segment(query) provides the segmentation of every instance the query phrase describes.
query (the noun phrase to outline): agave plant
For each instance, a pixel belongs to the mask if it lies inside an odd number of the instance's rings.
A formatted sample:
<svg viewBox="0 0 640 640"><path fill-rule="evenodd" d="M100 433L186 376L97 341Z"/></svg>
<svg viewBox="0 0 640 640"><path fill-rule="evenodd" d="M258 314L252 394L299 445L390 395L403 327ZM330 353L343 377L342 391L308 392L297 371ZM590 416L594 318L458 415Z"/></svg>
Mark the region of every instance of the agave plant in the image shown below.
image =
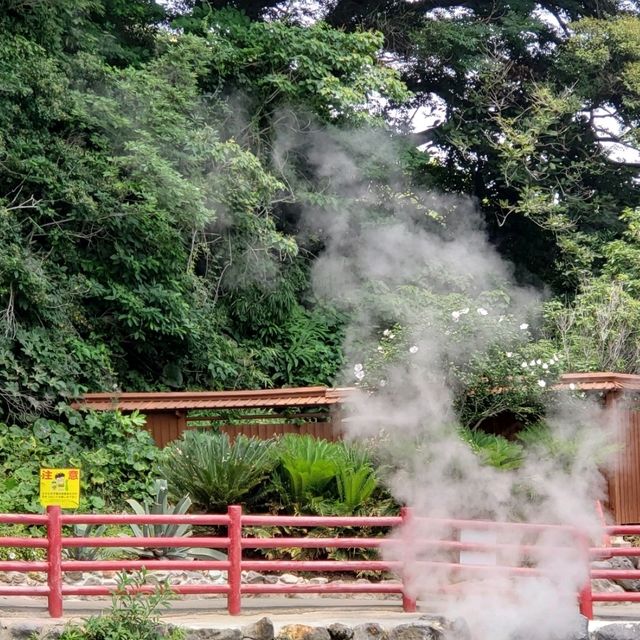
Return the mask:
<svg viewBox="0 0 640 640"><path fill-rule="evenodd" d="M102 549L99 547L71 547L64 550L65 557L71 560L86 561L94 560L102 556ZM100 537L104 536L107 529L106 525L83 524L73 525L73 537Z"/></svg>
<svg viewBox="0 0 640 640"><path fill-rule="evenodd" d="M187 494L174 506L168 503L168 484L166 480L156 480L154 484L155 492L155 498L152 502L146 501L142 504L132 498L126 501L137 515L185 515L191 506L191 500ZM173 547L145 548L134 548L135 553L142 558L181 560L189 558L216 559L226 559L226 555L218 550L197 548L181 547L177 548ZM165 538L182 537L189 538L192 534L192 526L187 524L146 524L142 525L130 524L134 536L142 538L147 537L158 537Z"/></svg>

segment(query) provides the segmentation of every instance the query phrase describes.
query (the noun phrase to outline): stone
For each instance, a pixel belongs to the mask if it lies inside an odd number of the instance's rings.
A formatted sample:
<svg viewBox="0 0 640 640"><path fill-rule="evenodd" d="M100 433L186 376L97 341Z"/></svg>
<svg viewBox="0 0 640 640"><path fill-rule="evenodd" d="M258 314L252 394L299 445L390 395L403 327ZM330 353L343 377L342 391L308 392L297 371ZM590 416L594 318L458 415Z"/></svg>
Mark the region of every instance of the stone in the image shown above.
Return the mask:
<svg viewBox="0 0 640 640"><path fill-rule="evenodd" d="M388 635L389 640L440 640L443 634L440 630L431 625L426 622L417 622L400 625L393 628Z"/></svg>
<svg viewBox="0 0 640 640"><path fill-rule="evenodd" d="M622 556L618 557L613 557L607 561L614 570L635 570L635 567L632 561L626 556ZM614 579L613 580L627 591L640 591L640 579Z"/></svg>
<svg viewBox="0 0 640 640"><path fill-rule="evenodd" d="M297 584L299 583L301 579L291 574L285 573L280 576L279 581L280 583L285 584Z"/></svg>
<svg viewBox="0 0 640 640"><path fill-rule="evenodd" d="M61 626L48 626L44 627L40 622L22 622L10 624L2 630L3 637L8 637L14 640L28 640L45 635L47 639L57 639L65 628Z"/></svg>
<svg viewBox="0 0 640 640"><path fill-rule="evenodd" d="M458 618L451 620L442 616L426 615L420 617L419 620L430 627L433 631L439 633L435 636L444 640L471 640L472 637L470 629L466 621L462 618Z"/></svg>
<svg viewBox="0 0 640 640"><path fill-rule="evenodd" d="M329 579L325 577L314 577L309 580L310 585L311 584L317 584L315 585L322 584L327 584L329 581Z"/></svg>
<svg viewBox="0 0 640 640"><path fill-rule="evenodd" d="M595 631L593 635L593 640L637 640L640 636L640 623L619 623L615 624L606 625Z"/></svg>
<svg viewBox="0 0 640 640"><path fill-rule="evenodd" d="M312 627L307 625L295 624L283 626L277 636L278 640L331 640L330 634L326 628L320 627Z"/></svg>
<svg viewBox="0 0 640 640"><path fill-rule="evenodd" d="M241 628L242 637L251 640L274 640L274 627L272 622L268 617L263 617L257 621Z"/></svg>
<svg viewBox="0 0 640 640"><path fill-rule="evenodd" d="M184 629L184 640L242 640L242 633L240 629L209 629L205 628L201 629L188 629Z"/></svg>
<svg viewBox="0 0 640 640"><path fill-rule="evenodd" d="M279 577L280 576L274 575L264 575L265 583L270 584L274 584L278 583Z"/></svg>
<svg viewBox="0 0 640 640"><path fill-rule="evenodd" d="M562 631L556 630L555 632L552 630L545 635L545 640L590 640L588 625L588 619L580 614L576 614L575 618L572 624L568 636L566 628ZM511 640L530 640L533 634L523 627L511 635ZM529 625L534 629L537 625L533 623ZM539 637L539 634L534 637Z"/></svg>
<svg viewBox="0 0 640 640"><path fill-rule="evenodd" d="M387 633L378 623L367 623L355 626L353 630L353 640L387 640Z"/></svg>
<svg viewBox="0 0 640 640"><path fill-rule="evenodd" d="M343 624L338 623L334 623L328 627L328 631L330 635L332 640L352 640L353 636L353 629Z"/></svg>
<svg viewBox="0 0 640 640"><path fill-rule="evenodd" d="M591 582L592 591L603 593L601 592L607 593L624 592L623 587L611 580L607 579L592 579Z"/></svg>
<svg viewBox="0 0 640 640"><path fill-rule="evenodd" d="M243 572L242 579L242 583L253 584L261 584L265 583L265 577L261 574L257 572L253 571Z"/></svg>

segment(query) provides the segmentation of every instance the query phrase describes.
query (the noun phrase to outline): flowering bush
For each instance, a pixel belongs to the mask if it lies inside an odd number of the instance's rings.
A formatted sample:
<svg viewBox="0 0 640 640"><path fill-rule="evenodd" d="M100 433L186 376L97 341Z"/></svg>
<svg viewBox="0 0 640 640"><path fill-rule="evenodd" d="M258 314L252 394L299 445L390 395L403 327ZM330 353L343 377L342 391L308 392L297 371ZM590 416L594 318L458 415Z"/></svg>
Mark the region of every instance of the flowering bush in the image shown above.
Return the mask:
<svg viewBox="0 0 640 640"><path fill-rule="evenodd" d="M409 379L419 377L424 380L444 380L455 393L455 407L461 423L473 428L488 418L509 410L518 420L531 421L543 413L543 396L562 371L562 359L552 342L534 339L529 322L509 312L509 300L496 291L472 301L459 295L434 296L430 299L433 303L425 314L413 314L409 322L397 323L378 330L377 342L364 348L365 357L353 365L353 377L355 385L368 390L403 384Z"/></svg>

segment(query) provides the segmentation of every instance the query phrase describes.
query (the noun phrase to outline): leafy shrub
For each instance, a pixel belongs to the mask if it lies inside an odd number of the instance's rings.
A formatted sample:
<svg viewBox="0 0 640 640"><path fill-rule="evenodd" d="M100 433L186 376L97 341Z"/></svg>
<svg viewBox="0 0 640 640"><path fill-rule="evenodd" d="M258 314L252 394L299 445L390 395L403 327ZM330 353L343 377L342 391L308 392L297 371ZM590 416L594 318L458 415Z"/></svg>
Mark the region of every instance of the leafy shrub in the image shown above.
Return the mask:
<svg viewBox="0 0 640 640"><path fill-rule="evenodd" d="M39 512L39 470L41 466L64 467L79 467L81 471L81 511L109 508L122 508L125 497L145 498L152 485L151 471L159 451L150 436L142 427L144 419L137 414L123 415L117 412L81 414L69 415L69 426L42 418L35 421L31 428L15 426L0 425L0 512Z"/></svg>
<svg viewBox="0 0 640 640"><path fill-rule="evenodd" d="M162 631L158 611L169 608L171 593L166 585L158 586L153 593L148 595L129 593L128 590L138 588L145 584L146 573L142 571L135 574L118 574L118 590L113 596L110 610L101 615L88 618L81 626L73 624L66 627L60 636L61 640L182 640L185 632L174 628L166 632Z"/></svg>
<svg viewBox="0 0 640 640"><path fill-rule="evenodd" d="M165 478L176 495L189 495L195 505L206 512L224 512L229 504L252 504L257 502L269 488L266 481L275 465L273 442L239 436L232 443L227 434L190 431L183 434L182 438L167 447L163 460L158 466L159 474Z"/></svg>
<svg viewBox="0 0 640 640"><path fill-rule="evenodd" d="M9 560L31 561L44 560L46 557L46 549L22 547L0 547L0 560L4 561ZM0 524L0 537L46 537L46 533L43 527L27 527L23 525L4 524Z"/></svg>

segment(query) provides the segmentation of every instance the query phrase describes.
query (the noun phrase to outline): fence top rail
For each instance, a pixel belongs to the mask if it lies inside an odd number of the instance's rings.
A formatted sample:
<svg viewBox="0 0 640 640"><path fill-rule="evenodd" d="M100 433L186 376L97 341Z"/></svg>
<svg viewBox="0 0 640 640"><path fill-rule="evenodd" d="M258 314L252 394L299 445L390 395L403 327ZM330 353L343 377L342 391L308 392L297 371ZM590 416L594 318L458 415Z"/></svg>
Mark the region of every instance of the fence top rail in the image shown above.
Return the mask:
<svg viewBox="0 0 640 640"><path fill-rule="evenodd" d="M342 527L358 526L389 527L397 526L402 524L403 520L400 516L388 517L362 516L364 517L349 516L345 517L339 516L284 516L262 515L242 515L242 526L309 526Z"/></svg>
<svg viewBox="0 0 640 640"><path fill-rule="evenodd" d="M133 514L62 514L61 519L62 525L83 524L181 524L204 525L220 525L227 526L231 520L227 514L205 515L160 514L156 515L147 514L143 515ZM46 516L43 516L43 523L46 523Z"/></svg>

